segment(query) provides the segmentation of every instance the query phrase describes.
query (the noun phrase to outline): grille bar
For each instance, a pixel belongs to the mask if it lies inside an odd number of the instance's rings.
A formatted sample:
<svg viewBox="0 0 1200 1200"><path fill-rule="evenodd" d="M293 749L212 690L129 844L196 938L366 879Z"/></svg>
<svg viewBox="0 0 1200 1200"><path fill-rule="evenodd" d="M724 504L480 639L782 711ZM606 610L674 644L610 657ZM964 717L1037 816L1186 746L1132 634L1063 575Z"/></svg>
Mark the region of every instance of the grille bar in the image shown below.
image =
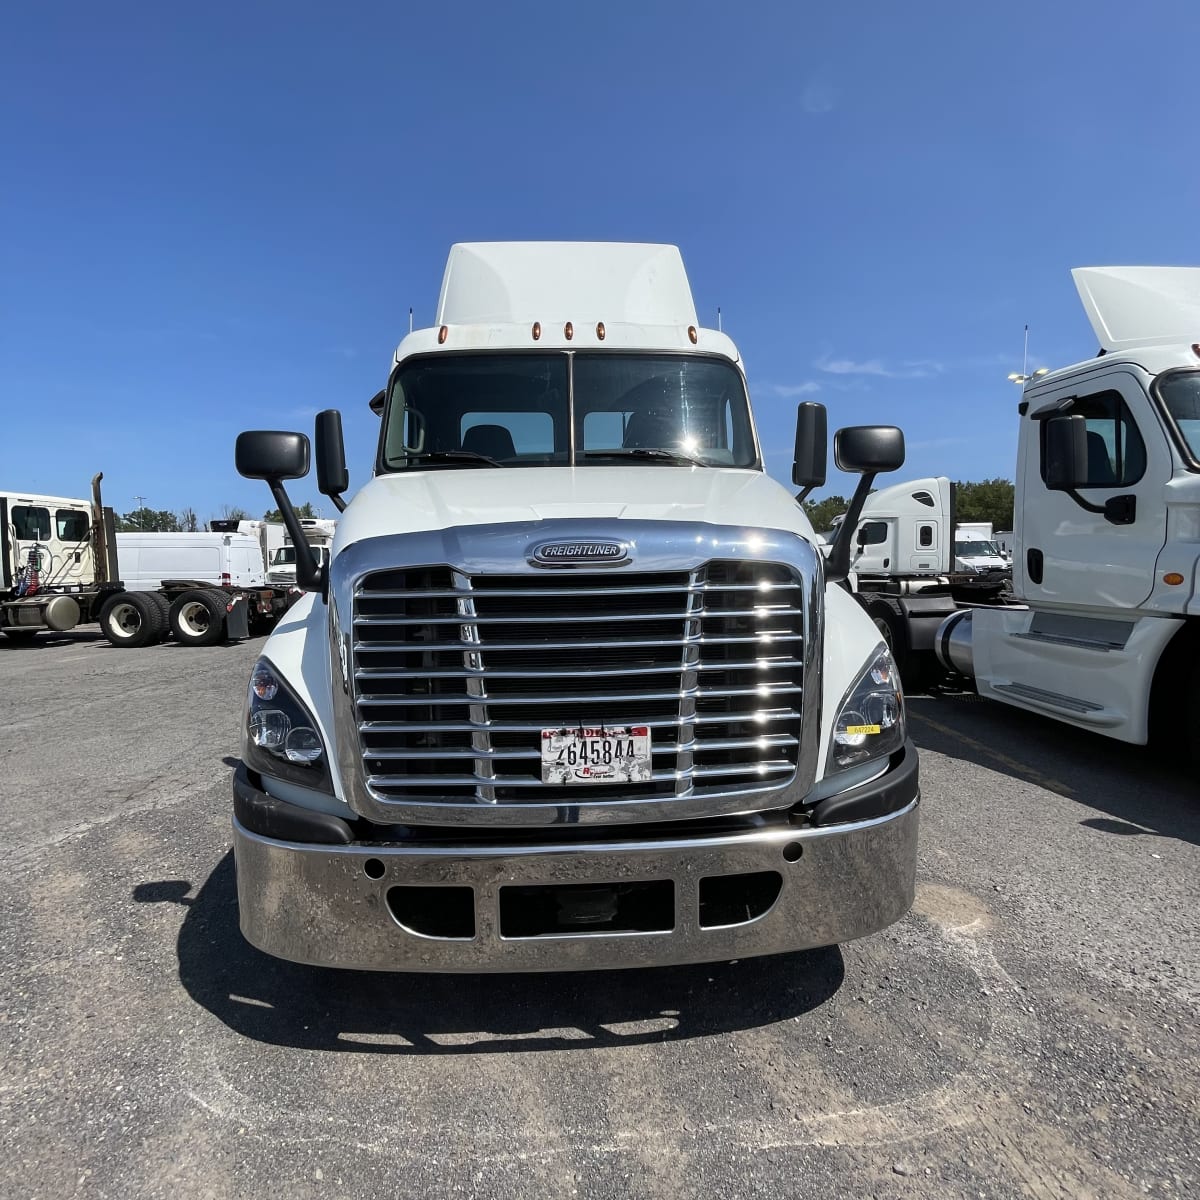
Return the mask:
<svg viewBox="0 0 1200 1200"><path fill-rule="evenodd" d="M365 588L359 588L358 596L373 600L403 601L437 599L457 599L459 594L455 590L400 591ZM589 589L589 594L594 597L642 595L680 595L681 589L672 587L635 585L630 587L597 587ZM801 592L802 586L795 582L774 584L765 589L759 584L738 584L721 586L719 590L725 592L752 592L764 594L786 591ZM525 599L531 594L529 589L500 589L488 588L485 593L488 597ZM563 598L577 596L578 590L571 588L537 588L538 597ZM683 591L702 592L719 589L700 583Z"/></svg>
<svg viewBox="0 0 1200 1200"><path fill-rule="evenodd" d="M577 624L581 622L634 622L679 620L684 614L684 609L675 611L638 613L574 613L568 614L514 615L504 614L492 616L475 615L472 623L480 625L514 625ZM461 615L440 617L355 617L355 629L382 626L442 626L463 624ZM754 607L763 610L763 615L794 618L800 616L800 610L792 606L759 604ZM736 618L748 615L742 609L706 612L706 616Z"/></svg>

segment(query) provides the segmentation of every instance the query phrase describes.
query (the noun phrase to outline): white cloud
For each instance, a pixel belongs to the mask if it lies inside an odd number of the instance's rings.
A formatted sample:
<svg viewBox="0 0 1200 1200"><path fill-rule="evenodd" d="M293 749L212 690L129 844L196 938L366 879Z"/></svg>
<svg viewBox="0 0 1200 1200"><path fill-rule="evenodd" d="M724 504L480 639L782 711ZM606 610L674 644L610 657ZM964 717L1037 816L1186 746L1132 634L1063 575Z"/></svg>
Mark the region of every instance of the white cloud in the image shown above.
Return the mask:
<svg viewBox="0 0 1200 1200"><path fill-rule="evenodd" d="M894 379L910 379L927 378L943 373L945 364L932 360L920 360L908 361L898 364L887 364L878 359L857 360L824 356L814 364L819 370L836 375L863 375Z"/></svg>
<svg viewBox="0 0 1200 1200"><path fill-rule="evenodd" d="M765 384L763 390L773 395L784 398L792 398L805 395L809 395L820 391L821 385L815 381L810 380L797 384Z"/></svg>
<svg viewBox="0 0 1200 1200"><path fill-rule="evenodd" d="M827 81L818 77L808 81L804 88L801 99L802 108L805 113L812 115L819 115L827 113L834 109L839 98L836 89Z"/></svg>

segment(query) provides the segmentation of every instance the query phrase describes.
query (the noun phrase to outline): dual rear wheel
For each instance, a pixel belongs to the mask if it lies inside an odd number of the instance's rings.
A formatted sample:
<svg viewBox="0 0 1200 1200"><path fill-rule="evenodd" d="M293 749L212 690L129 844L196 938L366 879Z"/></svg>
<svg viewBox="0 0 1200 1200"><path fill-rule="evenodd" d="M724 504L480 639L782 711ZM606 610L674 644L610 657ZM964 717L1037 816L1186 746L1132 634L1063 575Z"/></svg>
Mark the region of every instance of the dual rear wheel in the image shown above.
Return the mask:
<svg viewBox="0 0 1200 1200"><path fill-rule="evenodd" d="M159 592L122 592L110 597L101 608L99 622L102 632L112 645L123 648L135 648L160 642L171 636L182 643L201 646L214 644L224 636L227 601L225 594L214 589L195 589L179 594L172 603Z"/></svg>

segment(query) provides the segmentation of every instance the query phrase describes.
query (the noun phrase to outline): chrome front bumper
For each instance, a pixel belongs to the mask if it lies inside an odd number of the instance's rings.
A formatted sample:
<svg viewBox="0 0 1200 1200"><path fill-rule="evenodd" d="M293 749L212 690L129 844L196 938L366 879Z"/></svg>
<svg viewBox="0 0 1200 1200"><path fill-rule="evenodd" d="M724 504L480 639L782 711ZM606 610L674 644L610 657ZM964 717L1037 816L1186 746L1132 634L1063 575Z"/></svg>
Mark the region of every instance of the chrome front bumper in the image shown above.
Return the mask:
<svg viewBox="0 0 1200 1200"><path fill-rule="evenodd" d="M876 932L900 918L913 903L919 803L915 797L903 808L880 818L843 825L792 827L785 822L732 834L623 841L537 842L455 846L432 843L319 845L280 841L253 834L235 819L234 833L241 929L251 944L277 957L308 964L373 970L469 972L571 970L641 967L724 960L792 951L844 942ZM652 932L571 931L507 937L502 926L518 891L590 884L601 890L649 884L670 901L663 929ZM473 937L431 936L403 926L388 898L391 888L450 888L472 906ZM701 914L702 881L721 876L779 876L778 895L763 914L731 924L715 924Z"/></svg>

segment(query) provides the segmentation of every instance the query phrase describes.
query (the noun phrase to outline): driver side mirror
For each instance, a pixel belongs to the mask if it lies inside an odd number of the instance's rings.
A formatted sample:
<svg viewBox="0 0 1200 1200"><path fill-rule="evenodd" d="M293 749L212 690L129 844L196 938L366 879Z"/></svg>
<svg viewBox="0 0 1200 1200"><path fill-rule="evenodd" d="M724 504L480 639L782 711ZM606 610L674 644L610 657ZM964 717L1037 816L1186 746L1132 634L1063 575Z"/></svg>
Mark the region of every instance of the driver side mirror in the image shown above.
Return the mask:
<svg viewBox="0 0 1200 1200"><path fill-rule="evenodd" d="M894 471L903 465L905 457L904 435L899 428L892 426L855 426L841 429L835 433L834 444L835 461L839 470L860 474L871 474Z"/></svg>

